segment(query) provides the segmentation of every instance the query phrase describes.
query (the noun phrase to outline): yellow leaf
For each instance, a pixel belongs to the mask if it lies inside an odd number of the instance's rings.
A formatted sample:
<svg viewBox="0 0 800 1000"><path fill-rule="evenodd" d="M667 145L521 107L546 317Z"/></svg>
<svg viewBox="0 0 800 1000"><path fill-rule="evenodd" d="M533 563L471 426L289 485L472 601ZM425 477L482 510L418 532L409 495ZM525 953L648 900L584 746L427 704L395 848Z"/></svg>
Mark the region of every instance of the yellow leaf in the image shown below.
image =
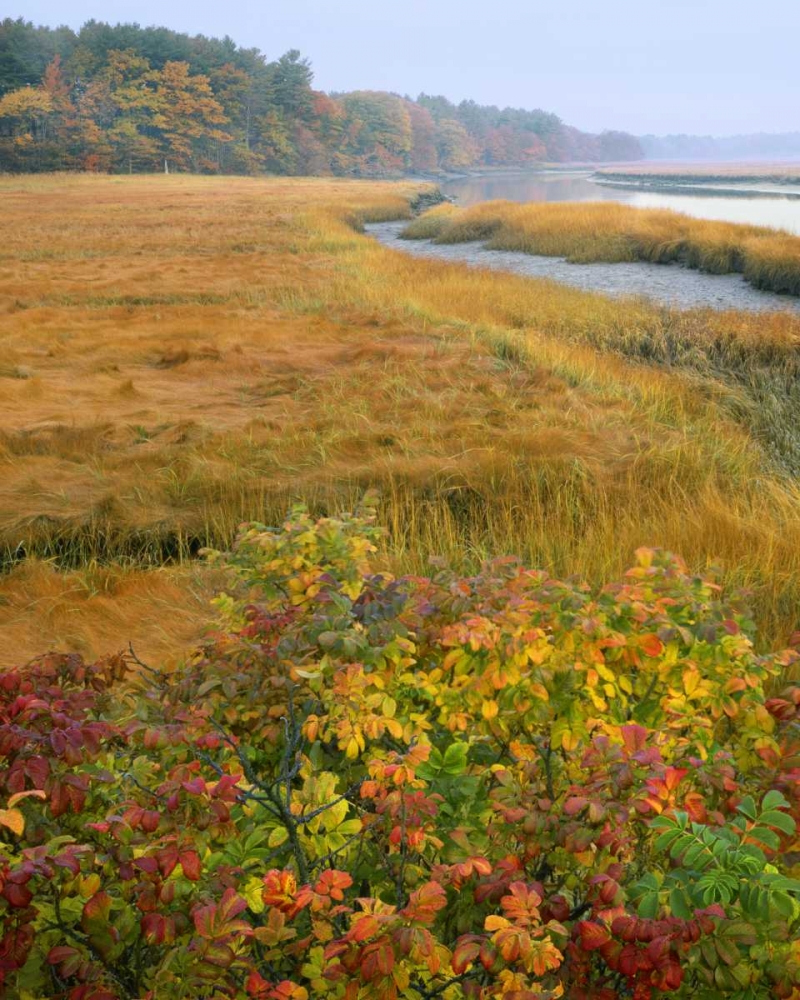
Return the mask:
<svg viewBox="0 0 800 1000"><path fill-rule="evenodd" d="M487 720L493 719L498 715L499 707L496 701L491 699L484 702L482 706L482 715Z"/></svg>
<svg viewBox="0 0 800 1000"><path fill-rule="evenodd" d="M46 800L47 796L43 790L37 789L15 793L10 797L7 804L9 808L15 806L17 802L29 797L34 797L42 800Z"/></svg>
<svg viewBox="0 0 800 1000"><path fill-rule="evenodd" d="M283 844L288 839L288 833L285 827L276 827L269 836L268 841L268 847L272 848L276 848Z"/></svg>
<svg viewBox="0 0 800 1000"><path fill-rule="evenodd" d="M252 877L244 886L242 893L247 902L249 909L254 913L261 913L266 908L263 899L263 891L264 887L263 882L260 878Z"/></svg>
<svg viewBox="0 0 800 1000"><path fill-rule="evenodd" d="M394 968L392 971L392 976L395 984L401 992L404 992L408 987L410 980L410 975L407 969L398 964Z"/></svg>
<svg viewBox="0 0 800 1000"><path fill-rule="evenodd" d="M561 744L563 749L568 752L576 749L579 744L580 740L579 736L568 730L563 733Z"/></svg>
<svg viewBox="0 0 800 1000"><path fill-rule="evenodd" d="M499 915L489 915L485 918L484 929L488 931L493 931L503 929L510 925L510 921L507 919Z"/></svg>
<svg viewBox="0 0 800 1000"><path fill-rule="evenodd" d="M25 820L21 811L15 808L10 809L0 809L0 825L4 826L10 829L20 837L24 831Z"/></svg>
<svg viewBox="0 0 800 1000"><path fill-rule="evenodd" d="M686 695L690 697L696 690L701 679L699 671L694 668L687 668L683 673L683 684Z"/></svg>
<svg viewBox="0 0 800 1000"><path fill-rule="evenodd" d="M79 891L81 896L85 899L89 899L98 892L101 886L101 881L100 876L95 873L80 879L79 880Z"/></svg>

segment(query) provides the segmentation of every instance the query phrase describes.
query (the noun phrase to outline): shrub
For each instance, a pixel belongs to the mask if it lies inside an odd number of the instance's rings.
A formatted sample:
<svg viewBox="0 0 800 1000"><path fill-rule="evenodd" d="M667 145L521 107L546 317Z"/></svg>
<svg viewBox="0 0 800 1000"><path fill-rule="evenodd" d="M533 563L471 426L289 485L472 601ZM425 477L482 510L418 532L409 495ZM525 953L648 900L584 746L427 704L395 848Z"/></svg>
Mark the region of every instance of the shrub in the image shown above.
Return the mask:
<svg viewBox="0 0 800 1000"><path fill-rule="evenodd" d="M130 998L467 998L763 998L800 996L800 884L790 873L800 806L797 763L800 689L774 694L797 654L755 655L746 614L711 582L689 576L679 560L643 549L625 579L595 592L500 559L469 579L438 567L430 577L393 579L373 566L375 529L368 514L314 520L298 509L279 530L248 526L231 555L214 557L232 569L232 594L219 598L220 629L185 666L167 675L121 656L88 666L77 657L50 655L0 678L0 790L7 800L0 816L0 971L5 997Z"/></svg>

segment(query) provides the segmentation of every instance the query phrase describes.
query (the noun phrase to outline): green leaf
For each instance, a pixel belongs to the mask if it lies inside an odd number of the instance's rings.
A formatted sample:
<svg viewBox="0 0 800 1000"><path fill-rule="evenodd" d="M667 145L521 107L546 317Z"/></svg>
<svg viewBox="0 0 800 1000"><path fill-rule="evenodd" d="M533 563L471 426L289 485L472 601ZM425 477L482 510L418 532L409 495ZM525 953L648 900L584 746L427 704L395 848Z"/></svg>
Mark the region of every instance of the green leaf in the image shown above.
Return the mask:
<svg viewBox="0 0 800 1000"><path fill-rule="evenodd" d="M444 762L441 752L434 746L431 750L428 760L417 766L416 770L416 774L420 777L426 780L430 780L434 778L441 772Z"/></svg>
<svg viewBox="0 0 800 1000"><path fill-rule="evenodd" d="M669 852L678 839L682 837L681 831L673 829L669 829L658 837L655 842L655 848L659 851Z"/></svg>
<svg viewBox="0 0 800 1000"><path fill-rule="evenodd" d="M771 893L770 898L771 903L781 916L789 920L795 917L798 911L798 905L791 895L785 892L779 891Z"/></svg>
<svg viewBox="0 0 800 1000"><path fill-rule="evenodd" d="M659 908L659 893L650 891L644 894L641 898L639 903L637 911L640 917L653 919L657 916Z"/></svg>
<svg viewBox="0 0 800 1000"><path fill-rule="evenodd" d="M780 791L774 789L767 792L762 800L761 805L762 812L781 808L789 808L790 804Z"/></svg>
<svg viewBox="0 0 800 1000"><path fill-rule="evenodd" d="M767 827L761 826L757 826L748 831L748 836L760 843L773 850L777 850L780 845L780 838L775 832Z"/></svg>
<svg viewBox="0 0 800 1000"><path fill-rule="evenodd" d="M683 856L683 863L687 868L704 867L698 863L703 859L708 863L707 851L705 845L701 843L694 843L686 850Z"/></svg>
<svg viewBox="0 0 800 1000"><path fill-rule="evenodd" d="M445 750L442 767L445 773L453 776L463 773L467 765L468 745L464 742L450 744Z"/></svg>
<svg viewBox="0 0 800 1000"><path fill-rule="evenodd" d="M738 949L734 943L720 938L715 938L715 944L718 955L726 965L731 966L738 964L742 957Z"/></svg>
<svg viewBox="0 0 800 1000"><path fill-rule="evenodd" d="M670 909L673 915L681 919L690 919L693 915L693 907L691 906L686 893L682 890L676 887L671 890L669 896L669 901Z"/></svg>
<svg viewBox="0 0 800 1000"><path fill-rule="evenodd" d="M756 822L757 814L756 805L754 799L748 795L743 798L737 806L737 811L741 813L749 819Z"/></svg>
<svg viewBox="0 0 800 1000"><path fill-rule="evenodd" d="M763 812L759 818L759 822L764 825L780 830L787 835L791 835L795 832L796 826L794 819L787 814L776 811Z"/></svg>

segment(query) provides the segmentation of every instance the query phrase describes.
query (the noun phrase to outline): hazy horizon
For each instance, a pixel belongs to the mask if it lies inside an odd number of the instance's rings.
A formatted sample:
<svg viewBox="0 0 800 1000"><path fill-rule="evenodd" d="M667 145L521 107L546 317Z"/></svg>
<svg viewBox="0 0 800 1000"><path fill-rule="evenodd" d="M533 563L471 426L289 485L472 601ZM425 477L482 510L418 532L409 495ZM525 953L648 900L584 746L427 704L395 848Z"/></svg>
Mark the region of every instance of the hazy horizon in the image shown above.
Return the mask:
<svg viewBox="0 0 800 1000"><path fill-rule="evenodd" d="M800 129L795 109L794 48L800 29L800 5L791 0L777 0L771 7L770 25L755 22L742 4L708 0L700 11L691 0L672 0L668 14L643 14L635 0L612 0L604 6L584 0L557 7L523 0L501 0L487 7L442 0L434 6L417 0L381 8L364 0L338 0L334 5L320 0L275 0L268 11L250 0L227 8L204 0L165 2L123 0L110 5L99 0L27 0L22 17L35 23L76 28L89 19L163 26L192 34L230 37L241 46L259 48L271 59L294 47L312 62L316 88L327 91L386 90L415 96L419 93L442 94L452 100L473 99L479 103L542 109L555 112L567 123L592 132L615 128L641 135L687 134L725 136L758 132L788 132Z"/></svg>

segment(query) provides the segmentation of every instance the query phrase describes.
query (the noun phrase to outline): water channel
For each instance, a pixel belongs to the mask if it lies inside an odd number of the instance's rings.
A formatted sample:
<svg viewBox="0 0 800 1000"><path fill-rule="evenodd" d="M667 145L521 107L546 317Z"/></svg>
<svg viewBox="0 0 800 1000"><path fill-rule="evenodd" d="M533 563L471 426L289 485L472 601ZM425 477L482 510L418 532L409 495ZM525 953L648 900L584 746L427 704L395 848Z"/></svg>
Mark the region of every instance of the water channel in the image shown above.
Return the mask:
<svg viewBox="0 0 800 1000"><path fill-rule="evenodd" d="M743 183L719 182L692 186L690 191L680 189L679 185L662 185L656 190L641 190L618 184L599 183L588 171L526 173L456 178L441 185L442 191L464 206L495 199L503 199L522 202L533 201L615 201L641 208L665 208L702 218L760 225L781 229L800 235L800 185L783 185L756 181Z"/></svg>

